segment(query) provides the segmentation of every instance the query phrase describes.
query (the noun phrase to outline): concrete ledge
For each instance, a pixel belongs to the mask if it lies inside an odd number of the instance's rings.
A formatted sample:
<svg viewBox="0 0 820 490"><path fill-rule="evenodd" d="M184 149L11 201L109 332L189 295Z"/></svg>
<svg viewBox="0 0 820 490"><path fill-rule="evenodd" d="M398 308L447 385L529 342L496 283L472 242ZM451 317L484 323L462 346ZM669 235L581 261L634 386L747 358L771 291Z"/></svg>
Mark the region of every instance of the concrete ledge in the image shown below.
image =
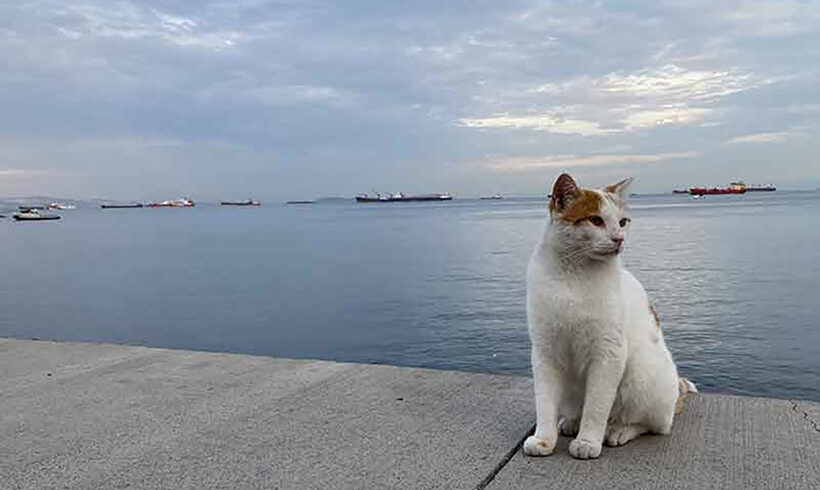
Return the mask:
<svg viewBox="0 0 820 490"><path fill-rule="evenodd" d="M688 398L685 411L676 421L671 436L644 436L620 448L604 448L601 458L594 462L575 460L568 455L569 438L562 438L555 454L547 458L528 458L520 450L495 478L489 489L519 488L557 488L606 489L618 488L709 489L820 489L820 434L804 416L803 407L810 407L816 411L820 404L772 399L699 394Z"/></svg>
<svg viewBox="0 0 820 490"><path fill-rule="evenodd" d="M504 488L816 488L820 477L820 432L817 428L818 403L705 395L689 398L687 409L668 437L643 437L622 448L604 450L601 460L585 462L570 459L563 439L555 455L541 459L524 458L518 446L535 422L530 379L392 367L105 345L0 339L0 489L70 488Z"/></svg>
<svg viewBox="0 0 820 490"><path fill-rule="evenodd" d="M106 345L0 340L0 488L345 488L474 488L510 451L532 424L530 385L527 379L390 367Z"/></svg>

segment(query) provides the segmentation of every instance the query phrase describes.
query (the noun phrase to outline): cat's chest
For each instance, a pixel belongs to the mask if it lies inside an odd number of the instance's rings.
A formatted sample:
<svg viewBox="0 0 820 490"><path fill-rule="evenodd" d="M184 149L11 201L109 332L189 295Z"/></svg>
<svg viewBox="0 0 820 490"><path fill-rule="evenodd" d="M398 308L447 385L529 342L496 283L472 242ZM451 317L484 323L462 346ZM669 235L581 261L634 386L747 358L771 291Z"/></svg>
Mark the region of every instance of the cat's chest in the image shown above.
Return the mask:
<svg viewBox="0 0 820 490"><path fill-rule="evenodd" d="M542 298L540 302L548 314L560 323L580 324L589 323L597 323L602 320L622 316L623 312L621 291L619 285L605 282L577 281L555 281L535 293Z"/></svg>

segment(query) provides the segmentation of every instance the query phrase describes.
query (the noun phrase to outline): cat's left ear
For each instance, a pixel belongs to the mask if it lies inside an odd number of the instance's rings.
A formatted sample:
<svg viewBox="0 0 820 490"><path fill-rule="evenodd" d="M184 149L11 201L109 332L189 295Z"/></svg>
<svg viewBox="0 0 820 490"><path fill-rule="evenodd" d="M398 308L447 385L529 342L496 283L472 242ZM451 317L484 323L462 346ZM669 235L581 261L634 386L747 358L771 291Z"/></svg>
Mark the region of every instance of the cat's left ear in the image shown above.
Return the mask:
<svg viewBox="0 0 820 490"><path fill-rule="evenodd" d="M624 200L628 197L629 193L629 189L634 179L631 176L615 184L609 185L604 188L605 192L616 194L620 198Z"/></svg>

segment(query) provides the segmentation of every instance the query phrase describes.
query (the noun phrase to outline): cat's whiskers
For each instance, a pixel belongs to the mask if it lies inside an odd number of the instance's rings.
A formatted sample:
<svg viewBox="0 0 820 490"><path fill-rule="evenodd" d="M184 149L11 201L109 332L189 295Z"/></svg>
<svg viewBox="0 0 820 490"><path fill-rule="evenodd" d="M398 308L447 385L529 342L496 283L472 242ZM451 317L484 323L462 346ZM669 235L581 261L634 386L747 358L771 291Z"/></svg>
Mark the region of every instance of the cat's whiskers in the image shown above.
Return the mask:
<svg viewBox="0 0 820 490"><path fill-rule="evenodd" d="M574 251L566 256L559 256L559 262L563 265L569 267L574 267L580 263L586 256L585 254L590 251L595 250L595 246L587 246Z"/></svg>

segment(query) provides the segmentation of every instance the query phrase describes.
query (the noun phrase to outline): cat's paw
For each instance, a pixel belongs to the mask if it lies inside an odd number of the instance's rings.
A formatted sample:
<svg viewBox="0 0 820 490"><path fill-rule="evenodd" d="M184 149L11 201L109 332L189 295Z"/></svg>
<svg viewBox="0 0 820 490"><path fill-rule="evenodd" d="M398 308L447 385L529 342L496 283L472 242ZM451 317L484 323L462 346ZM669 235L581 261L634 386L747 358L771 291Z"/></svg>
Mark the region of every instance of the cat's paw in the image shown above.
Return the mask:
<svg viewBox="0 0 820 490"><path fill-rule="evenodd" d="M550 443L548 440L537 437L533 435L528 437L523 444L523 450L526 455L533 456L549 456L554 450L555 446L555 442Z"/></svg>
<svg viewBox="0 0 820 490"><path fill-rule="evenodd" d="M580 426L580 419L576 418L571 419L567 418L562 420L560 427L560 431L563 436L572 437L577 436Z"/></svg>
<svg viewBox="0 0 820 490"><path fill-rule="evenodd" d="M584 439L576 438L570 443L569 450L572 457L579 459L594 459L599 457L601 453L602 447L601 443L594 443Z"/></svg>
<svg viewBox="0 0 820 490"><path fill-rule="evenodd" d="M606 445L614 447L621 446L636 438L647 431L641 426L632 424L634 425L611 425L607 427L605 438Z"/></svg>

